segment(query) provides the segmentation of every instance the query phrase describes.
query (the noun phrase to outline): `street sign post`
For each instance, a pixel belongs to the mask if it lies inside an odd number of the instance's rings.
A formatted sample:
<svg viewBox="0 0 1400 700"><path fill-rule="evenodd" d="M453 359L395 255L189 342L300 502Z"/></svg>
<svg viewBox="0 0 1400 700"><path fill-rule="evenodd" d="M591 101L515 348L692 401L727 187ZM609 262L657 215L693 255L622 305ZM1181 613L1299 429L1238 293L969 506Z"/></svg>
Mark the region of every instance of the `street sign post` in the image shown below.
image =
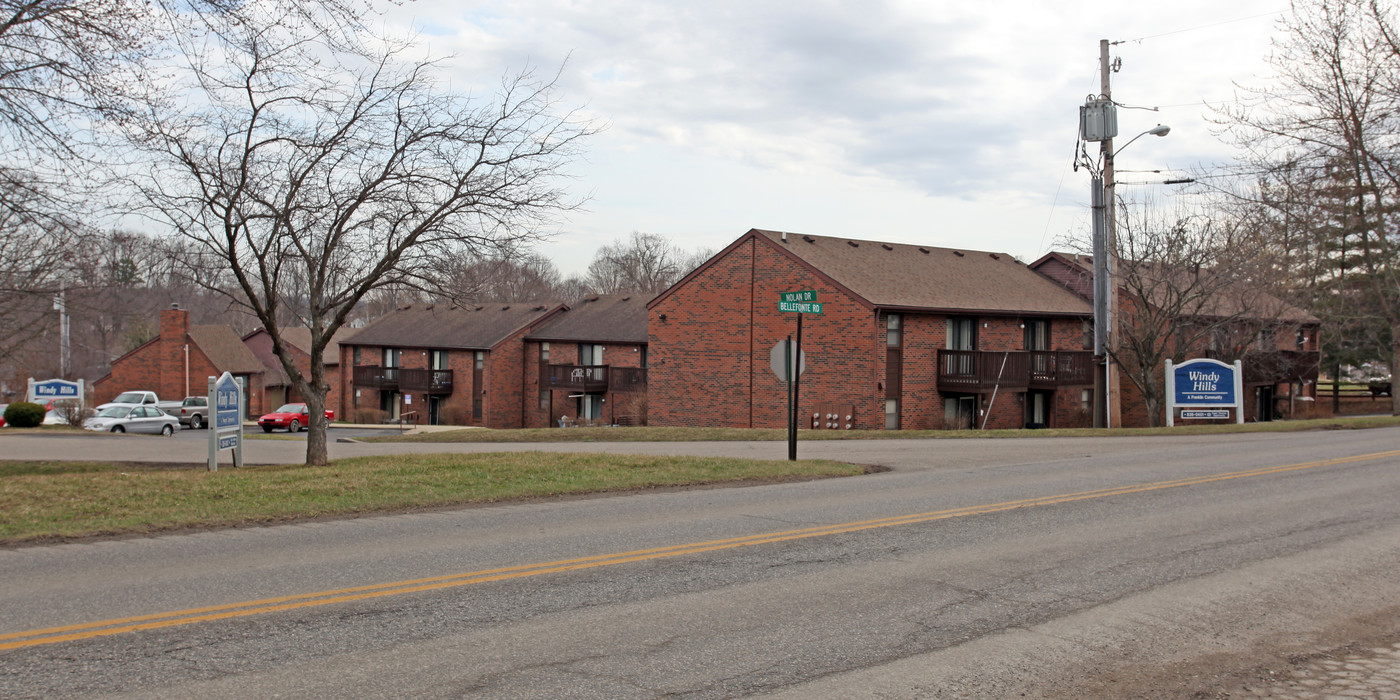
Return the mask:
<svg viewBox="0 0 1400 700"><path fill-rule="evenodd" d="M792 343L791 337L775 346L772 355L774 370L780 378L788 383L788 409L789 459L796 461L797 408L800 390L800 376L805 366L805 357L801 351L803 318L806 314L823 314L823 308L814 289L780 292L778 307L779 312L797 313L796 344ZM783 357L779 358L780 345L782 349Z"/></svg>
<svg viewBox="0 0 1400 700"><path fill-rule="evenodd" d="M241 386L228 371L217 378L209 376L207 404L214 409L210 428L208 456L208 471L217 471L218 452L227 449L233 449L233 463L235 467L243 467L243 444L242 421L244 402L244 393Z"/></svg>
<svg viewBox="0 0 1400 700"><path fill-rule="evenodd" d="M805 351L804 353L789 335L786 339L777 341L770 351L770 368L779 379L787 384L787 392L789 459L796 460L796 405L798 381L805 368Z"/></svg>

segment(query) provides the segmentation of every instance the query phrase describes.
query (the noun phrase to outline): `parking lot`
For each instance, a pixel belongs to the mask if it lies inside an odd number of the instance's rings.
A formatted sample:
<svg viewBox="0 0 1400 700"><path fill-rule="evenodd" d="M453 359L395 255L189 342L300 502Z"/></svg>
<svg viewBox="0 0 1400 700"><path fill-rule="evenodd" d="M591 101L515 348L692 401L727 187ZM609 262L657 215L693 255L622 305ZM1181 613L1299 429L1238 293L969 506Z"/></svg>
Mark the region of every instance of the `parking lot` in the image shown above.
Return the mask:
<svg viewBox="0 0 1400 700"><path fill-rule="evenodd" d="M339 426L332 425L328 430L327 435L329 442L341 438L350 438L386 435L393 435L399 432L396 426L384 427L355 425ZM254 423L244 423L244 437L258 439L264 436L283 440L292 439L304 441L308 433L304 430L297 433L290 433L285 430L275 430L270 433L264 433L261 428ZM185 426L172 438L179 440L208 440L209 429L192 430Z"/></svg>

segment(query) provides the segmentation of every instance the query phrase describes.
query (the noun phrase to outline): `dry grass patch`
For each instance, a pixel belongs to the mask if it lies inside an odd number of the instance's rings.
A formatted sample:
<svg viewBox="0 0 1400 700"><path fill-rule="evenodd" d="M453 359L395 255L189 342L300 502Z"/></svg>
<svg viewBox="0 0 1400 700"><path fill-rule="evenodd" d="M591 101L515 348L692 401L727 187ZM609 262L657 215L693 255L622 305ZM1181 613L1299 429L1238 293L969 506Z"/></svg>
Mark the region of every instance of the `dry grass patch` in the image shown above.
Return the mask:
<svg viewBox="0 0 1400 700"><path fill-rule="evenodd" d="M863 467L829 461L807 460L795 462L740 459L524 452L462 455L410 455L339 460L326 467L270 466L208 472L200 468L136 467L118 464L0 461L0 543L14 544L32 540L150 532L173 529L221 527L369 513L381 513L518 499L652 488L740 482L768 482L864 474Z"/></svg>

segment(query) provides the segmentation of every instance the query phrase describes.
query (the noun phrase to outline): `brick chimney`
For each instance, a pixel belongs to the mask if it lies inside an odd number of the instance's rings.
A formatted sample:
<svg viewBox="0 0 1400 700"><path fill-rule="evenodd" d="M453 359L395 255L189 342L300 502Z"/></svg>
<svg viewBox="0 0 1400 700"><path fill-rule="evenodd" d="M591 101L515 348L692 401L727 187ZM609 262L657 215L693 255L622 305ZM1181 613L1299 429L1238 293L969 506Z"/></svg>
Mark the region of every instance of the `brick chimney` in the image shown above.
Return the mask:
<svg viewBox="0 0 1400 700"><path fill-rule="evenodd" d="M189 319L188 312L179 308L178 303L172 303L170 309L160 311L160 336L163 341L174 341L183 344L189 329Z"/></svg>
<svg viewBox="0 0 1400 700"><path fill-rule="evenodd" d="M158 385L148 388L156 392L161 400L180 400L185 396L186 374L186 347L189 328L189 316L187 311L179 308L178 304L172 303L170 309L162 310L160 314L160 324Z"/></svg>

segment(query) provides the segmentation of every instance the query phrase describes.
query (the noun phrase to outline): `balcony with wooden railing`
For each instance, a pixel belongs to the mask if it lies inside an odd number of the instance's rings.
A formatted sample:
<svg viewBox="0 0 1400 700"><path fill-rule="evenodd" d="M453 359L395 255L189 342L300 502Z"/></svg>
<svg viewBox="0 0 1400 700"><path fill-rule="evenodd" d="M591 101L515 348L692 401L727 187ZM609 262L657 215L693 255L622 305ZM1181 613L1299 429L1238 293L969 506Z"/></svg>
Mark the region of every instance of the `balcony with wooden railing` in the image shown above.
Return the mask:
<svg viewBox="0 0 1400 700"><path fill-rule="evenodd" d="M647 391L647 370L643 368L623 367L611 367L609 373L609 380L610 390L614 392L636 392Z"/></svg>
<svg viewBox="0 0 1400 700"><path fill-rule="evenodd" d="M451 394L453 390L453 370L441 369L419 369L399 368L399 381L400 391L427 394Z"/></svg>
<svg viewBox="0 0 1400 700"><path fill-rule="evenodd" d="M605 365L546 365L544 375L548 388L582 393L633 392L646 390L646 368L616 367Z"/></svg>
<svg viewBox="0 0 1400 700"><path fill-rule="evenodd" d="M366 366L355 366L352 381L355 386L369 389L397 391L399 387L399 376L400 368L394 367Z"/></svg>
<svg viewBox="0 0 1400 700"><path fill-rule="evenodd" d="M1093 383L1093 353L1086 351L1030 351L1030 387L1040 389L1052 389L1060 386L1087 385Z"/></svg>
<svg viewBox="0 0 1400 700"><path fill-rule="evenodd" d="M353 382L354 386L376 390L383 390L429 394L451 394L453 389L453 370L417 369L394 367L364 366L355 366L353 374Z"/></svg>
<svg viewBox="0 0 1400 700"><path fill-rule="evenodd" d="M1081 351L1004 351L938 350L938 389L945 392L978 393L998 388L1004 391L1023 391L1030 388L1051 389L1061 386L1092 384L1093 353Z"/></svg>
<svg viewBox="0 0 1400 700"><path fill-rule="evenodd" d="M1250 351L1242 358L1243 378L1244 383L1287 383L1308 380L1315 382L1319 376L1320 353L1315 351L1270 350L1268 351Z"/></svg>
<svg viewBox="0 0 1400 700"><path fill-rule="evenodd" d="M997 387L1005 391L1024 390L1028 388L1030 376L1030 355L1023 351L995 352L968 350L938 350L938 387L940 391L975 393L992 390Z"/></svg>

